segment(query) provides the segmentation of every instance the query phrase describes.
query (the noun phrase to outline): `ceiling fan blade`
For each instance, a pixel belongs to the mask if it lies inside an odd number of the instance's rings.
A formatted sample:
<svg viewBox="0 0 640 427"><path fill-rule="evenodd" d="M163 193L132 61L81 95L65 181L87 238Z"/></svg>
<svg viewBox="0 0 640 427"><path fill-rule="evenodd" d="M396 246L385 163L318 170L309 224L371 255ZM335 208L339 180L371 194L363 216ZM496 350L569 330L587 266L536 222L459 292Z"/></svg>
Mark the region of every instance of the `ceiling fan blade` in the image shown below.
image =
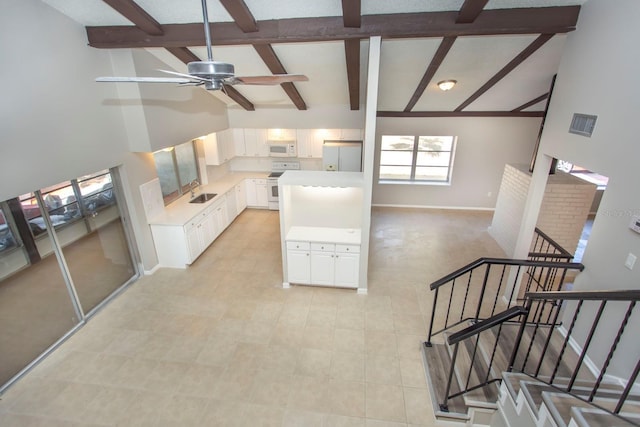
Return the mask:
<svg viewBox="0 0 640 427"><path fill-rule="evenodd" d="M178 83L176 84L193 83L194 80L185 78L153 77L98 77L95 82L129 82L152 83Z"/></svg>
<svg viewBox="0 0 640 427"><path fill-rule="evenodd" d="M204 78L197 76L189 74L181 73L173 71L158 69L158 71L186 78L193 80L196 80L204 82L209 81L209 79Z"/></svg>
<svg viewBox="0 0 640 427"><path fill-rule="evenodd" d="M225 83L230 84L261 85L275 85L283 83L292 82L308 81L307 77L303 75L285 74L277 74L279 75L261 76L249 76L239 77L237 76L229 79L225 79Z"/></svg>

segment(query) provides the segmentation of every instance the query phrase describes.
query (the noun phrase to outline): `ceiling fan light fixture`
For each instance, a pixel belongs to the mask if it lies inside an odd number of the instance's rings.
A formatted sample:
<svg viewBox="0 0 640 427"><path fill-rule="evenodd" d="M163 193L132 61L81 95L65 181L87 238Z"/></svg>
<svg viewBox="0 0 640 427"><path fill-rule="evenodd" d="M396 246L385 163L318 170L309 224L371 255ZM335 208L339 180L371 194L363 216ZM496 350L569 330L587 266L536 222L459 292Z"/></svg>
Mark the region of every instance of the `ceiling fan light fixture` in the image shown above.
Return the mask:
<svg viewBox="0 0 640 427"><path fill-rule="evenodd" d="M458 82L455 80L444 80L437 83L438 87L443 91L447 91L452 89L455 85Z"/></svg>

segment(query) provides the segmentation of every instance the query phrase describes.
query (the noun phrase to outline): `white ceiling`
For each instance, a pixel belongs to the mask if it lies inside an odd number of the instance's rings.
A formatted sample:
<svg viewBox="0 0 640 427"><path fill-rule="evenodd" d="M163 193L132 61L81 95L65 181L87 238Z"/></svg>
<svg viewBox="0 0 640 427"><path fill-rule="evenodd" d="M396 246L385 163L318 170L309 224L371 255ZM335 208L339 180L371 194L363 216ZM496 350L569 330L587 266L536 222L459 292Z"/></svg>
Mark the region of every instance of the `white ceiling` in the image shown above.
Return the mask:
<svg viewBox="0 0 640 427"><path fill-rule="evenodd" d="M412 111L451 111L463 102L518 54L539 35L476 37L459 37ZM308 75L309 80L295 85L309 108L322 105L349 105L344 46L342 42L272 44L273 48L288 73ZM440 43L440 38L418 39L384 39L382 45L378 110L402 111L410 99ZM566 35L556 35L502 80L464 110L469 111L509 111L547 92L553 76L557 70ZM341 0L244 0L257 21L272 19L342 15ZM84 26L117 25L132 25L102 0L42 0ZM200 0L136 0L137 4L161 24L202 22ZM459 10L464 0L362 0L362 14L398 13ZM237 46L213 46L213 59L233 63L238 76L270 75L269 69L250 45ZM256 109L292 107L291 101L279 86L235 86L238 90L255 105ZM579 5L587 0L490 0L485 9ZM217 0L207 0L209 22L227 22L233 20ZM178 72L186 72L186 66L166 51L159 49L147 49ZM365 39L361 44L361 104L364 100L368 43ZM455 79L459 83L449 92L441 92L434 83L446 79ZM202 47L189 47L200 59L206 59L206 49ZM241 108L224 95L215 94L232 108ZM539 111L544 108L544 100L526 110ZM159 75L155 70L139 70L140 75Z"/></svg>

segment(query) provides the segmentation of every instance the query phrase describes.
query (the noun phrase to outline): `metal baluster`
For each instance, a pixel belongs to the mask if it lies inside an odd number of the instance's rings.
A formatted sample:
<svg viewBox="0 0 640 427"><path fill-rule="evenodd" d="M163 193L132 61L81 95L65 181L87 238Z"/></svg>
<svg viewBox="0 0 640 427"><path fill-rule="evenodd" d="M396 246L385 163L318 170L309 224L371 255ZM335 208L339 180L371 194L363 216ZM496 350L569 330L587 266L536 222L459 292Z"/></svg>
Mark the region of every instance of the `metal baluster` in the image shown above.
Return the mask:
<svg viewBox="0 0 640 427"><path fill-rule="evenodd" d="M445 320L444 328L446 328L448 325L448 321L450 313L451 305L451 304L453 297L455 285L455 279L453 279L451 287L451 291L449 296L449 300Z"/></svg>
<svg viewBox="0 0 640 427"><path fill-rule="evenodd" d="M475 318L476 322L479 318L482 305L486 288L490 272L491 264L487 264L483 281L480 295L478 300Z"/></svg>
<svg viewBox="0 0 640 427"><path fill-rule="evenodd" d="M553 334L555 330L553 326L550 326L546 341L542 350L542 356L539 361L538 365L536 368L534 376L538 377L540 371L542 366L543 361L545 360L545 356ZM555 312L554 320L552 325L555 325L559 316L560 311L558 308ZM547 322L547 324L549 320L549 316ZM551 310L550 313L551 315Z"/></svg>
<svg viewBox="0 0 640 427"><path fill-rule="evenodd" d="M532 305L532 299L527 299L525 305L526 314L523 317L517 334L507 370L508 372L512 372L520 345L525 328L527 323L527 319Z"/></svg>
<svg viewBox="0 0 640 427"><path fill-rule="evenodd" d="M487 373L484 382L486 383L488 382L492 366L497 348L500 339L503 323L501 323L498 328L498 330L492 351L489 364L488 365Z"/></svg>
<svg viewBox="0 0 640 427"><path fill-rule="evenodd" d="M448 398L450 390L453 377L455 363L457 356L459 343L456 343L455 345L450 367L447 384L445 392L444 399L443 403L439 405L441 410L448 413Z"/></svg>
<svg viewBox="0 0 640 427"><path fill-rule="evenodd" d="M570 392L574 384L581 366L584 360L587 351L589 347L598 324L607 302L607 300L603 300L601 303L595 318L593 322L588 336L583 347L581 354L577 363L570 381L567 387L567 392Z"/></svg>
<svg viewBox="0 0 640 427"><path fill-rule="evenodd" d="M614 410L614 413L618 414L622 408L634 384L637 377L640 372L640 359L637 363L631 376L628 380L627 384Z"/></svg>
<svg viewBox="0 0 640 427"><path fill-rule="evenodd" d="M584 300L579 300L571 323L564 341L559 355L558 360L554 368L554 370L550 378L549 383L552 384L557 373L560 365L569 340L576 323L578 315L581 309Z"/></svg>
<svg viewBox="0 0 640 427"><path fill-rule="evenodd" d="M530 343L524 359L521 371L525 373L525 368L529 358L532 352L532 350L539 327L540 321L542 314L542 310L540 310L540 306L544 306L545 300L541 301L538 301L536 311L532 318L535 324L533 333L530 339ZM542 353L541 357L545 356Z"/></svg>
<svg viewBox="0 0 640 427"><path fill-rule="evenodd" d="M429 327L428 338L426 342L424 343L429 347L431 347L431 342L433 325L436 313L436 310L438 298L438 294L439 288L436 288L435 291L431 317Z"/></svg>
<svg viewBox="0 0 640 427"><path fill-rule="evenodd" d="M469 292L471 280L472 278L473 271L472 269L469 273L469 276L463 304L461 313L460 318L460 320L462 320L466 306L466 304Z"/></svg>
<svg viewBox="0 0 640 427"><path fill-rule="evenodd" d="M521 270L521 266L517 266L517 271L515 276L514 281L512 285L512 289L510 295L508 303L508 308L512 307L511 306L511 303L513 300L514 293L516 288L516 285L518 282Z"/></svg>
<svg viewBox="0 0 640 427"><path fill-rule="evenodd" d="M498 288L496 291L495 299L494 300L492 310L490 316L493 316L495 313L495 311L500 294L501 288L502 290L503 281L506 269L506 265L503 265L503 268L501 274Z"/></svg>
<svg viewBox="0 0 640 427"><path fill-rule="evenodd" d="M636 303L635 301L631 301L626 312L620 327L611 347L604 364L602 369L591 393L588 400L591 402L595 396L596 393L602 381L607 370L614 353L628 322L633 310Z"/></svg>
<svg viewBox="0 0 640 427"><path fill-rule="evenodd" d="M477 352L477 349L479 344L480 334L478 334L474 337L476 338L476 342L475 342L473 354L470 360L470 364L469 371L467 377L465 386L465 390L468 390L469 386L470 378L473 370L473 366Z"/></svg>

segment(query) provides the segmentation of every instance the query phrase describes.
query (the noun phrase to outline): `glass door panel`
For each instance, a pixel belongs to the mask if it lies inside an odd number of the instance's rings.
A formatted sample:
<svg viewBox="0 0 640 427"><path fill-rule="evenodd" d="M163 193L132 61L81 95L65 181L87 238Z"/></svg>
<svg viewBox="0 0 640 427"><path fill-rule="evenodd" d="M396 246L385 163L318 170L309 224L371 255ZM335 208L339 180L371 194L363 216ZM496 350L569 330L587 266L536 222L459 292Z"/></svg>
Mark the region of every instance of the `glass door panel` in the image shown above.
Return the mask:
<svg viewBox="0 0 640 427"><path fill-rule="evenodd" d="M129 249L110 173L104 171L77 180L81 198L81 205L85 211L84 233L79 234L79 230L72 230L72 236L60 237L63 254L82 307L86 314L135 275L135 269ZM67 229L58 231L59 236Z"/></svg>
<svg viewBox="0 0 640 427"><path fill-rule="evenodd" d="M0 385L7 382L75 326L79 322L55 254L51 253L41 258L28 256L25 245L14 232L10 245L0 252L0 335ZM46 232L41 239L51 240ZM48 241L47 246L51 247L52 243Z"/></svg>

